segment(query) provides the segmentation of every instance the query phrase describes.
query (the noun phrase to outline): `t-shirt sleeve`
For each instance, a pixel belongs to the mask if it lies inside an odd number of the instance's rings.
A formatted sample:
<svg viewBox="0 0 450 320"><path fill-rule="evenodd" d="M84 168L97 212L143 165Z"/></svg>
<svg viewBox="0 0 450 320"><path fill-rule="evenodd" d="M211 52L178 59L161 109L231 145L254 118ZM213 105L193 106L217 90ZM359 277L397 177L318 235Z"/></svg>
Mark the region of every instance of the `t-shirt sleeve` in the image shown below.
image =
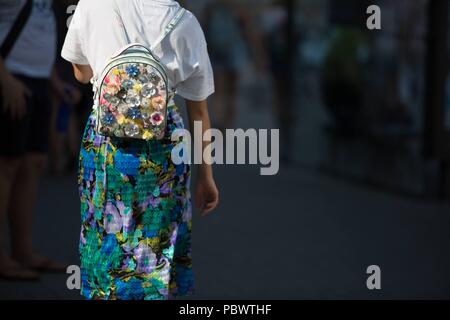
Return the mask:
<svg viewBox="0 0 450 320"><path fill-rule="evenodd" d="M201 27L196 18L194 16L186 29L186 36L183 40L182 50L180 50L182 54L180 58L185 79L177 85L177 94L186 99L194 101L201 101L206 100L209 96L213 94L215 90L214 85L214 79L213 72L208 52L205 36Z"/></svg>
<svg viewBox="0 0 450 320"><path fill-rule="evenodd" d="M82 30L83 22L82 5L83 1L80 1L72 17L70 24L64 43L61 54L62 58L72 63L83 65L88 65L89 62L86 56L83 43L83 34Z"/></svg>

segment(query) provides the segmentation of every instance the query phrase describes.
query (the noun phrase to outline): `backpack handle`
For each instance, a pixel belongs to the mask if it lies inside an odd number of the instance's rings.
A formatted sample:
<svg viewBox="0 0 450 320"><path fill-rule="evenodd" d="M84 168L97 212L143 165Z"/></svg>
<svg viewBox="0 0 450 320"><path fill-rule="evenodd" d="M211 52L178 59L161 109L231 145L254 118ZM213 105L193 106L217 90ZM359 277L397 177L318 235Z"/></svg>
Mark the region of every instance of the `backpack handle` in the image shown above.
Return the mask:
<svg viewBox="0 0 450 320"><path fill-rule="evenodd" d="M187 10L182 7L180 7L173 18L172 18L168 24L164 29L162 34L157 38L151 46L150 49L152 51L173 31L177 26L180 22Z"/></svg>
<svg viewBox="0 0 450 320"><path fill-rule="evenodd" d="M150 49L144 45L140 43L131 43L119 49L110 59L113 59L119 56L124 52L129 49L134 47L138 48L142 51L144 51L150 54L157 60L159 60L154 55Z"/></svg>

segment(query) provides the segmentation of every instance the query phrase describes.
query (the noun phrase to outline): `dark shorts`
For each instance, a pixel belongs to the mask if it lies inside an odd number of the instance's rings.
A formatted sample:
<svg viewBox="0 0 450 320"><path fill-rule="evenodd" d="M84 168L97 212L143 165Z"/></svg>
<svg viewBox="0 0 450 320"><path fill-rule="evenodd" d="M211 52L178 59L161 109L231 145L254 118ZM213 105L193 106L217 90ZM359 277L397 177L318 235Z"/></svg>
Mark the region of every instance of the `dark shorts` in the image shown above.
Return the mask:
<svg viewBox="0 0 450 320"><path fill-rule="evenodd" d="M17 120L12 120L9 114L4 112L2 108L0 111L0 156L7 157L18 157L28 153L47 153L49 146L51 115L51 107L50 84L48 79L39 79L20 76L15 76L23 82L32 93L31 97L27 101L27 112L24 118Z"/></svg>

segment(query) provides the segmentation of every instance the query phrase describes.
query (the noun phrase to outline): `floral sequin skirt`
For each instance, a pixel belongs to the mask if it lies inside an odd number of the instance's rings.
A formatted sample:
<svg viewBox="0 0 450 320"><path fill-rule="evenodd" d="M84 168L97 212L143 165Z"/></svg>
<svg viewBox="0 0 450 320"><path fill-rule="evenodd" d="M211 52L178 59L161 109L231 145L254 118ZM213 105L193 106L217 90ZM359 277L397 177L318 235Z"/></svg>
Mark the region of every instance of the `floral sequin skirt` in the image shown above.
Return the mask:
<svg viewBox="0 0 450 320"><path fill-rule="evenodd" d="M186 164L174 165L171 160L171 152L177 142L171 142L171 133L178 128L183 128L183 121L176 107L172 104L168 109L168 123L166 137L162 140L127 140L102 136L96 132L96 117L94 111L90 116L84 134L81 148L78 179L81 204L81 224L80 249L82 284L82 295L88 299L159 300L191 294L193 290L193 277L191 259L191 199L189 190L190 178L190 166Z"/></svg>

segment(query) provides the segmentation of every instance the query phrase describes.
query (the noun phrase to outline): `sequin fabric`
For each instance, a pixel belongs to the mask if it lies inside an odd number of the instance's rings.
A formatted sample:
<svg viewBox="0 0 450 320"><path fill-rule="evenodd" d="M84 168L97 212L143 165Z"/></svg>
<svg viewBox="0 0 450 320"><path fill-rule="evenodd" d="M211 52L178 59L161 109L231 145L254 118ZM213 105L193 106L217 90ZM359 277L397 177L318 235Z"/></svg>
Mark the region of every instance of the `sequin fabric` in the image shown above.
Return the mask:
<svg viewBox="0 0 450 320"><path fill-rule="evenodd" d="M150 141L102 136L96 133L96 117L95 112L90 116L83 138L80 156L78 181L81 204L81 224L80 249L82 284L82 295L89 299L112 300L164 300L172 297L193 294L193 277L191 259L191 199L189 191L190 175L190 166L186 164L174 165L171 159L171 153L176 143L170 140L171 133L178 128L183 128L183 122L176 107L173 105L168 107L167 131L164 139Z"/></svg>

